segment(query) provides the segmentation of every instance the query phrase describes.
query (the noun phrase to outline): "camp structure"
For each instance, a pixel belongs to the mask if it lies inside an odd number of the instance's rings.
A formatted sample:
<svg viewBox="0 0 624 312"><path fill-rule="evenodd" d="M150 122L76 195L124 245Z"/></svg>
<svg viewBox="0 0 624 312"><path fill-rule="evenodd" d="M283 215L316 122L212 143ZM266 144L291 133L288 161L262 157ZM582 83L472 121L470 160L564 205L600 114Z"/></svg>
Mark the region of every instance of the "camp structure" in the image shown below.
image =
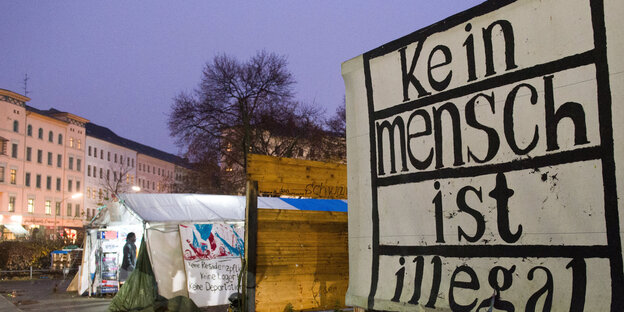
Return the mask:
<svg viewBox="0 0 624 312"><path fill-rule="evenodd" d="M86 230L83 260L75 286L80 294L96 294L116 291L116 271L108 270L109 276L102 273L110 268L118 268L121 264L121 255L126 234L133 231L137 237L137 247L144 241L160 296L169 299L181 296L191 298L199 306L208 306L211 301L205 298L214 295L206 291L217 291L238 286L232 275L201 272L194 277L191 272L195 267L188 260L213 247L222 245L221 253L226 253L228 248L236 252L235 244L215 231L216 227L227 228L237 228L230 237L239 238L245 237L238 229L242 229L245 219L246 196L184 194L119 194L119 201L101 208ZM287 198L257 197L257 208L284 224L294 224L295 220L284 219L288 212L303 211L318 211L322 213L344 213L344 227L341 235L345 240L342 249L346 260L346 218L347 204L345 200L294 199ZM280 235L293 238L293 244L302 250L303 246L296 241L298 236L304 235L305 228L299 228L300 233L278 233L279 225L275 230L267 229L266 235ZM287 257L277 255L285 251L291 252L292 246L267 246L276 252L274 260L280 260L286 265ZM238 272L242 268L235 265L227 266L221 261L218 270L230 270ZM230 285L226 286L209 282L216 278L227 278ZM203 235L200 230L210 227L215 236ZM345 288L349 269L342 268ZM202 264L204 268L217 269L210 264ZM304 257L313 258L316 254L303 254ZM107 265L105 261L117 261L113 264ZM220 305L224 303L225 298L219 298ZM283 279L287 271L278 277ZM110 255L103 254L110 251ZM271 276L264 276L265 280Z"/></svg>

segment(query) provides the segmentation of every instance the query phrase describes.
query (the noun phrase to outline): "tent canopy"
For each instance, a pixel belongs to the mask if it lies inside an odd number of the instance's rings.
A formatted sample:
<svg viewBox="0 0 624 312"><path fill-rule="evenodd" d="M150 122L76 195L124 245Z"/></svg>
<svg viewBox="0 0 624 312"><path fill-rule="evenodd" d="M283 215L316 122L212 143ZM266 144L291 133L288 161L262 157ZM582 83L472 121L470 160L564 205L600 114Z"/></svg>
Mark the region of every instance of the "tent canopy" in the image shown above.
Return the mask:
<svg viewBox="0 0 624 312"><path fill-rule="evenodd" d="M119 198L123 201L124 205L128 207L145 222L166 222L170 223L193 222L221 221L244 220L246 201L245 196L225 195L178 194L120 194ZM333 211L347 212L347 204L345 200L305 199L297 199L266 197L258 197L258 209L287 209Z"/></svg>

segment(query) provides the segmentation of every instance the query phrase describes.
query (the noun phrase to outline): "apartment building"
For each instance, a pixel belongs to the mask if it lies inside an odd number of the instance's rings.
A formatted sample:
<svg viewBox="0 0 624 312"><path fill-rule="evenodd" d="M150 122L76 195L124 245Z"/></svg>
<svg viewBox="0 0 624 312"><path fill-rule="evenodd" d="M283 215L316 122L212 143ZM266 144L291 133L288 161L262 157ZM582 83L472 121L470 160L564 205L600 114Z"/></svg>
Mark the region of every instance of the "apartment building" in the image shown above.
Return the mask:
<svg viewBox="0 0 624 312"><path fill-rule="evenodd" d="M116 194L133 191L131 187L136 185L136 166L137 152L128 147L127 140L123 139L107 128L89 122L86 127L87 131L86 170L86 184L85 201L87 217L90 219L94 216L98 208L116 199Z"/></svg>
<svg viewBox="0 0 624 312"><path fill-rule="evenodd" d="M68 230L81 228L97 213L97 209L115 200L117 194L128 192L163 193L175 191L174 185L182 183L186 178L189 166L179 157L119 136L108 128L91 123L85 118L54 109L40 110L27 105L30 98L8 90L0 89L0 170L0 239L10 239L26 233L49 236L61 235Z"/></svg>
<svg viewBox="0 0 624 312"><path fill-rule="evenodd" d="M30 99L14 92L0 89L0 112L7 117L0 120L0 140L2 145L0 149L0 223L4 225L1 236L11 237L24 231L41 233L43 235L54 235L63 232L65 228L82 228L84 217L84 200L81 196L84 178L84 160L85 124L88 120L79 116L53 109L42 111L26 105Z"/></svg>

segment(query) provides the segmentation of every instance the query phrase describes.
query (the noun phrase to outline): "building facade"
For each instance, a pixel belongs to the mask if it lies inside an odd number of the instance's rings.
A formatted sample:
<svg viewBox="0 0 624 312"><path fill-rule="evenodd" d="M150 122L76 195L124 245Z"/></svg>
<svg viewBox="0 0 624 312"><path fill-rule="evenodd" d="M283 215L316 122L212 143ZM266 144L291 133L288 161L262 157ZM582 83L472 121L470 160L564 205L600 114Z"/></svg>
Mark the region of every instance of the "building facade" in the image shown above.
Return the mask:
<svg viewBox="0 0 624 312"><path fill-rule="evenodd" d="M91 123L85 118L53 109L40 110L26 104L31 98L0 88L0 239L12 239L20 235L34 235L49 238L58 237L71 230L81 228L92 219L100 207L116 199L116 194L131 192L160 193L173 192L176 178L183 179L187 170L183 160L176 156L121 137L107 128Z"/></svg>
<svg viewBox="0 0 624 312"><path fill-rule="evenodd" d="M16 231L24 230L41 235L51 235L62 234L65 228L82 228L84 217L84 199L80 196L84 182L84 158L85 124L88 120L72 114L55 110L41 111L25 104L31 99L10 91L0 89L0 112L8 118L0 120L0 135L3 147L0 156L0 223L10 225L8 231L6 226L1 233L9 238L15 235L15 227L19 226Z"/></svg>

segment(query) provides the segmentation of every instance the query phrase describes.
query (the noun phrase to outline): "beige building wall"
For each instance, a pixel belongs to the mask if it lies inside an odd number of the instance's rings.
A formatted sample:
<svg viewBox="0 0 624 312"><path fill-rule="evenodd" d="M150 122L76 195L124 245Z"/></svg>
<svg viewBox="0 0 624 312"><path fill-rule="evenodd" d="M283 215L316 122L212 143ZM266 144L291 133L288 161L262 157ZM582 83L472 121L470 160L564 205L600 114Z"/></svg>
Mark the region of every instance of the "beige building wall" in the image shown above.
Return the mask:
<svg viewBox="0 0 624 312"><path fill-rule="evenodd" d="M84 193L84 167L85 131L84 124L89 120L67 113L58 112L52 116L43 115L36 110L26 109L25 104L29 99L10 91L0 90L0 112L10 118L0 120L0 135L7 146L5 153L0 156L0 175L4 170L4 177L0 178L0 224L18 223L28 230L39 228L49 234L56 233L66 227L82 227L84 219L84 197L72 198L72 195ZM18 122L17 133L13 128L16 120ZM18 146L15 152L14 144Z"/></svg>
<svg viewBox="0 0 624 312"><path fill-rule="evenodd" d="M24 161L26 118L26 114L25 103L30 100L29 98L7 90L0 89L0 205L0 224L22 224L22 217L25 200L25 194L23 186L24 182ZM3 235L12 235L7 230Z"/></svg>

